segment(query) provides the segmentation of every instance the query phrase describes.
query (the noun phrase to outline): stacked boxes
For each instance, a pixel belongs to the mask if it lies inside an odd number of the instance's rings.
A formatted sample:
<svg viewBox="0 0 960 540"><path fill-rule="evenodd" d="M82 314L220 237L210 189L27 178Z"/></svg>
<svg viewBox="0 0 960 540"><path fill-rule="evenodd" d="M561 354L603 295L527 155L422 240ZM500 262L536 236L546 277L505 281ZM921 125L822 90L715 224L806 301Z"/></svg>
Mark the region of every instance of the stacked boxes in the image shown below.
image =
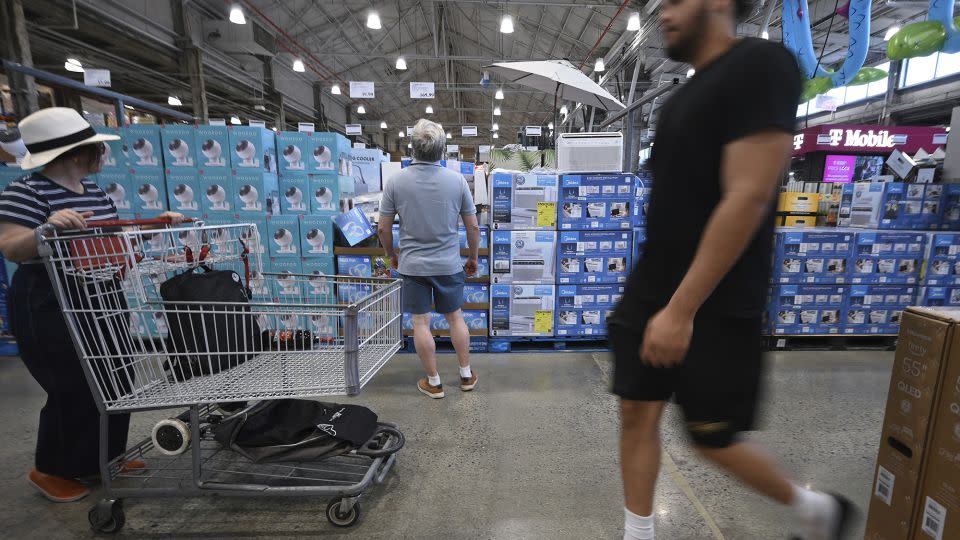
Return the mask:
<svg viewBox="0 0 960 540"><path fill-rule="evenodd" d="M202 202L205 196L200 187L200 179L197 169L184 167L177 169L166 169L166 187L169 209L189 217L198 218L202 217Z"/></svg>
<svg viewBox="0 0 960 540"><path fill-rule="evenodd" d="M926 234L905 232L870 231L872 232L857 232L855 239L855 248L849 264L850 276L850 283L859 284L918 284L920 263L924 255L927 239Z"/></svg>
<svg viewBox="0 0 960 540"><path fill-rule="evenodd" d="M234 187L235 183L230 169L218 168L209 168L199 170L198 178L200 194L201 209L204 215L223 214L235 214L234 195L235 191Z"/></svg>
<svg viewBox="0 0 960 540"><path fill-rule="evenodd" d="M121 171L109 170L98 173L96 179L97 183L111 199L116 207L119 215L126 217L133 217L134 209L134 199L137 195L133 186L131 177L129 172L125 170ZM0 173L4 170L0 168Z"/></svg>
<svg viewBox="0 0 960 540"><path fill-rule="evenodd" d="M850 285L847 291L843 311L843 334L894 334L898 332L901 316L904 309L914 303L916 299L917 291L915 287L899 285Z"/></svg>
<svg viewBox="0 0 960 540"><path fill-rule="evenodd" d="M960 230L960 184L954 183L943 185L944 189L940 228L943 230Z"/></svg>
<svg viewBox="0 0 960 540"><path fill-rule="evenodd" d="M607 335L606 320L622 297L624 289L623 285L604 284L606 285L559 285L557 291L557 303L555 327L557 336Z"/></svg>
<svg viewBox="0 0 960 540"><path fill-rule="evenodd" d="M633 221L631 207L636 195L636 178L632 174L562 175L558 221L560 230L625 230L631 228Z"/></svg>
<svg viewBox="0 0 960 540"><path fill-rule="evenodd" d="M261 171L277 173L275 134L266 128L246 126L231 126L228 130L229 137L231 168L236 170Z"/></svg>
<svg viewBox="0 0 960 540"><path fill-rule="evenodd" d="M557 255L557 283L562 284L608 284L625 283L631 269L630 263L633 247L630 231L560 231L559 236L559 243Z"/></svg>
<svg viewBox="0 0 960 540"><path fill-rule="evenodd" d="M490 311L490 337L523 336L548 337L554 335L554 320L556 285L516 284L495 284L491 286Z"/></svg>
<svg viewBox="0 0 960 540"><path fill-rule="evenodd" d="M952 233L933 233L931 241L930 255L927 260L925 284L929 286L939 286L960 285L960 234Z"/></svg>
<svg viewBox="0 0 960 540"><path fill-rule="evenodd" d="M889 229L931 230L940 228L944 205L955 207L950 201L956 198L956 193L939 184L928 184L889 182L885 183L873 182L853 183L850 210L850 225L855 227Z"/></svg>
<svg viewBox="0 0 960 540"><path fill-rule="evenodd" d="M491 176L492 195L491 200L492 224L494 230L557 230L557 220L558 177L554 175L546 175L496 171Z"/></svg>
<svg viewBox="0 0 960 540"><path fill-rule="evenodd" d="M229 183L234 193L232 204L232 211L243 216L257 216L270 215L281 212L290 215L295 215L295 213L281 210L278 179L276 174L267 171L234 169L232 179Z"/></svg>
<svg viewBox="0 0 960 540"><path fill-rule="evenodd" d="M492 266L492 284L554 284L556 279L555 263L556 259L557 235L556 231L508 230L495 230L492 234L492 248L491 252Z"/></svg>
<svg viewBox="0 0 960 540"><path fill-rule="evenodd" d="M231 165L230 160L231 151L229 143L228 130L226 126L210 125L198 125L195 137L197 149L196 157L198 169L229 169Z"/></svg>
<svg viewBox="0 0 960 540"><path fill-rule="evenodd" d="M944 193L944 186L940 184L906 184L902 221L905 228L916 230L933 230L938 229L940 225Z"/></svg>
<svg viewBox="0 0 960 540"><path fill-rule="evenodd" d="M123 212L122 218L147 218L154 217L167 210L167 198L162 145L159 125L132 125L121 131L123 146L127 148L127 162L129 166L129 185L131 189L131 208ZM121 186L123 182L114 182Z"/></svg>
<svg viewBox="0 0 960 540"><path fill-rule="evenodd" d="M160 127L156 125L132 125L122 130L123 144L127 149L128 164L131 168L139 170L155 169L162 170L164 166L162 152L162 146L160 134Z"/></svg>
<svg viewBox="0 0 960 540"><path fill-rule="evenodd" d="M638 228L646 226L646 216L649 203L649 199L652 189L652 183L650 178L641 178L638 176L635 183L635 195L632 214L633 214L633 227Z"/></svg>
<svg viewBox="0 0 960 540"><path fill-rule="evenodd" d="M769 319L773 334L836 334L841 332L841 313L843 309L845 287L836 285L821 285L791 284L775 286L772 293Z"/></svg>
<svg viewBox="0 0 960 540"><path fill-rule="evenodd" d="M138 218L148 218L157 216L167 210L167 195L165 175L163 168L148 167L143 169L133 168L130 175L134 192L132 199L132 209Z"/></svg>
<svg viewBox="0 0 960 540"><path fill-rule="evenodd" d="M160 132L165 164L168 170L187 167L194 169L198 166L196 142L197 127L191 124L172 124L164 127Z"/></svg>
<svg viewBox="0 0 960 540"><path fill-rule="evenodd" d="M773 275L774 282L782 284L804 283L813 284L841 284L847 282L847 266L852 248L854 234L848 231L824 231L820 230L808 231L793 230L785 231L781 230L776 233L776 242Z"/></svg>

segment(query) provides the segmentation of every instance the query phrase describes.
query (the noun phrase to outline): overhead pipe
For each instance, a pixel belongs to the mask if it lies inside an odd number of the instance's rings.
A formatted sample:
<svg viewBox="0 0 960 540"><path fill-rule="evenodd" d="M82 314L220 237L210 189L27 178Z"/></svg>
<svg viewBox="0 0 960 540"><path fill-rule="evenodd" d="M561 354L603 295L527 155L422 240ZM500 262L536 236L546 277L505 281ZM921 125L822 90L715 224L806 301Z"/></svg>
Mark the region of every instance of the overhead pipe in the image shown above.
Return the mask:
<svg viewBox="0 0 960 540"><path fill-rule="evenodd" d="M624 0L618 9L596 41L579 66L578 69L582 69L584 65L591 56L611 27L613 23L619 16L630 0Z"/></svg>

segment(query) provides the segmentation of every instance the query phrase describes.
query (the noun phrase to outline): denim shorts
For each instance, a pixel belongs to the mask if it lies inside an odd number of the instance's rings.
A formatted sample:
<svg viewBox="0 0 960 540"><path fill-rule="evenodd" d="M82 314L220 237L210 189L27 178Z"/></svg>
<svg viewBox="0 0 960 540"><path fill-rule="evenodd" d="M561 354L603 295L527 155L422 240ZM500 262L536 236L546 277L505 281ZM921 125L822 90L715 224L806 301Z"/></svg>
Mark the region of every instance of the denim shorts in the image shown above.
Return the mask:
<svg viewBox="0 0 960 540"><path fill-rule="evenodd" d="M402 275L403 283L402 296L403 310L414 315L426 314L434 311L440 314L448 314L459 310L463 304L463 291L465 279L465 272L460 272L456 274L443 276L412 276Z"/></svg>

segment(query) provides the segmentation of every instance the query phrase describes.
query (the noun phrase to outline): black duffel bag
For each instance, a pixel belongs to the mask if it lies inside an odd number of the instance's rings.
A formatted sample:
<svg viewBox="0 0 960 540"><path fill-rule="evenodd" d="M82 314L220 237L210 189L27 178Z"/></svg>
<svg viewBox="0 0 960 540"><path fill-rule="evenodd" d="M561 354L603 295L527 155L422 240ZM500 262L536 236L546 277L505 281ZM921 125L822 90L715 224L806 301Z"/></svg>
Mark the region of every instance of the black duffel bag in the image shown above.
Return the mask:
<svg viewBox="0 0 960 540"><path fill-rule="evenodd" d="M191 271L174 276L160 285L160 294L163 300L169 333L167 347L175 356L167 366L177 381L183 381L195 376L213 374L236 366L251 358L262 349L261 329L249 305L250 297L248 289L237 272L226 270L213 270L201 265L202 271Z"/></svg>

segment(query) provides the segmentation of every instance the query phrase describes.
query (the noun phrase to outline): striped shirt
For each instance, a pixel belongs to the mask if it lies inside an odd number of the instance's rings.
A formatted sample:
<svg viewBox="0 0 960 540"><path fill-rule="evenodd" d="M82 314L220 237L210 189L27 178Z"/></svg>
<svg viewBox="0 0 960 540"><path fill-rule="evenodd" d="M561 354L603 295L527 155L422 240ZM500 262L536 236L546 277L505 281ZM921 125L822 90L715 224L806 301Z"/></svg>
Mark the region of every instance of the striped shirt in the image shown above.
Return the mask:
<svg viewBox="0 0 960 540"><path fill-rule="evenodd" d="M71 209L79 213L94 212L86 221L117 219L117 210L112 200L93 180L84 178L81 182L84 189L84 193L76 193L61 186L39 172L10 183L0 196L0 222L12 223L33 229L46 222L50 216L60 210Z"/></svg>

